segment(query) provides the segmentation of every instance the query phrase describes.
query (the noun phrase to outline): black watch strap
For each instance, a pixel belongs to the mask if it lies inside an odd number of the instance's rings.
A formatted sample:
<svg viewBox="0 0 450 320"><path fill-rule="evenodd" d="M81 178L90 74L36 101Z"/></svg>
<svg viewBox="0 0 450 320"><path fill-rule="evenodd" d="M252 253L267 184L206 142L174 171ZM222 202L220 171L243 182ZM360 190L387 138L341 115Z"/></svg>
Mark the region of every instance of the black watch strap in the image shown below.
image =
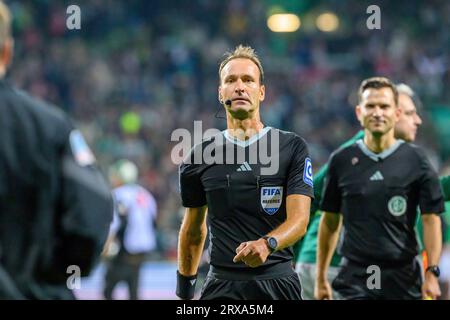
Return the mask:
<svg viewBox="0 0 450 320"><path fill-rule="evenodd" d="M426 272L430 272L434 274L437 277L441 276L440 275L440 271L439 266L435 265L432 265L427 267Z"/></svg>
<svg viewBox="0 0 450 320"><path fill-rule="evenodd" d="M266 243L270 251L270 253L272 253L277 249L278 243L276 239L276 238L268 236L263 236L262 238L266 240Z"/></svg>

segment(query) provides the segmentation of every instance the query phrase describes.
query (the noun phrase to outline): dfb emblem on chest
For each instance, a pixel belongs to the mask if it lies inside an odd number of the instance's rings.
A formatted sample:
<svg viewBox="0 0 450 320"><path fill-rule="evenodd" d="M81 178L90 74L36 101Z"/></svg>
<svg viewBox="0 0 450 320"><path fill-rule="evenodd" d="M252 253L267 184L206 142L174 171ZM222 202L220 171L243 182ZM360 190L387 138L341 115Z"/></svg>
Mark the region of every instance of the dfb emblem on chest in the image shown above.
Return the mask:
<svg viewBox="0 0 450 320"><path fill-rule="evenodd" d="M402 215L406 212L407 208L407 202L405 198L401 196L394 196L389 200L388 205L389 212L393 215L398 217Z"/></svg>
<svg viewBox="0 0 450 320"><path fill-rule="evenodd" d="M283 187L281 186L276 186L272 187L262 187L261 190L261 205L263 209L267 214L272 215L276 213L281 206L283 197Z"/></svg>

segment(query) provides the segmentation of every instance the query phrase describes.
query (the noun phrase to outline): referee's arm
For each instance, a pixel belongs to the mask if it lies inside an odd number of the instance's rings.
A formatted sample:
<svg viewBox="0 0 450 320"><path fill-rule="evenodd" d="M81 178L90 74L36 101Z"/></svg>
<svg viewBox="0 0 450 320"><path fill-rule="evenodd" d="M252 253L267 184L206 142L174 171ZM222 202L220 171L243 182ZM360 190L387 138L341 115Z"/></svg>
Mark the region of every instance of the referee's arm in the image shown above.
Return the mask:
<svg viewBox="0 0 450 320"><path fill-rule="evenodd" d="M268 237L273 237L277 239L277 244L276 251L281 250L292 245L302 237L306 232L309 219L311 200L309 196L298 194L292 194L286 197L286 220L274 230L267 234ZM248 265L248 266L254 268L264 264L271 252L264 237L257 240L244 242L236 248L236 255L233 259L234 264L241 261Z"/></svg>
<svg viewBox="0 0 450 320"><path fill-rule="evenodd" d="M441 219L439 215L435 214L422 214L423 233L425 250L427 254L427 262L428 266L437 266L439 263L442 247L442 242ZM431 272L425 272L425 276L424 283L422 287L422 293L424 299L430 297L434 299L441 295L438 280Z"/></svg>
<svg viewBox="0 0 450 320"><path fill-rule="evenodd" d="M422 219L425 249L427 253L427 259L428 265L438 265L439 263L442 245L441 219L439 215L435 214L422 214Z"/></svg>
<svg viewBox="0 0 450 320"><path fill-rule="evenodd" d="M178 270L180 274L187 277L196 275L200 261L207 233L206 218L207 210L207 206L195 208L186 208L186 210L179 234L178 251Z"/></svg>
<svg viewBox="0 0 450 320"><path fill-rule="evenodd" d="M427 254L428 267L438 266L442 248L442 238L441 219L439 214L445 211L442 183L442 178L440 186L437 175L422 150L421 155L421 160L420 167L423 171L420 181L419 204L423 227L423 234L425 250ZM425 270L425 275L422 287L422 294L424 299L436 299L441 294L437 276L433 273L431 268L430 272Z"/></svg>
<svg viewBox="0 0 450 320"><path fill-rule="evenodd" d="M278 245L277 250L281 250L292 245L306 233L307 227L309 220L311 198L308 196L297 194L287 195L286 202L286 220L274 230L267 235L277 239Z"/></svg>
<svg viewBox="0 0 450 320"><path fill-rule="evenodd" d="M328 268L330 264L339 236L340 230L342 223L342 215L338 214L341 210L341 191L339 187L337 169L339 166L339 162L336 158L336 153L333 153L329 161L329 168L324 183L324 187L321 208L323 212L319 226L318 239L316 275L315 292L315 298L319 300L324 299L332 299L332 293L330 285L327 279Z"/></svg>
<svg viewBox="0 0 450 320"><path fill-rule="evenodd" d="M315 296L317 300L328 299L332 299L331 287L327 279L328 268L337 244L342 223L342 216L343 215L329 212L324 212L321 218L319 228L318 239L317 262L316 282L315 289Z"/></svg>
<svg viewBox="0 0 450 320"><path fill-rule="evenodd" d="M286 220L275 229L266 235L269 237L273 237L277 239L277 251L291 246L304 236L306 232L309 220L311 200L309 196L298 194L291 194L286 197ZM270 252L264 239L260 239L242 243L236 250L236 255L233 260L235 262L242 261L251 267L257 267L264 263L271 252Z"/></svg>

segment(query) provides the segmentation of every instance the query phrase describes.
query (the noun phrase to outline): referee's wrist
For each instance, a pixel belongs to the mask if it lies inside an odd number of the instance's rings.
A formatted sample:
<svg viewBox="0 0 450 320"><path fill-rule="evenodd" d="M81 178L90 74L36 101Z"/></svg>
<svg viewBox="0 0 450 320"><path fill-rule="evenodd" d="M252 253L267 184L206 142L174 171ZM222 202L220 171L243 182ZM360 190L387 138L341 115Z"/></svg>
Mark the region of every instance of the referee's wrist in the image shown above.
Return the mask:
<svg viewBox="0 0 450 320"><path fill-rule="evenodd" d="M278 250L278 242L276 238L272 236L266 236L268 235L264 236L263 235L262 240L263 238L269 251L269 254L271 254L276 251Z"/></svg>
<svg viewBox="0 0 450 320"><path fill-rule="evenodd" d="M327 280L327 273L319 272L318 272L316 276L316 281L323 282L326 280Z"/></svg>
<svg viewBox="0 0 450 320"><path fill-rule="evenodd" d="M191 275L186 275L182 273L178 270L177 269L177 274L178 274L183 277L188 278L193 278L197 277L197 274Z"/></svg>
<svg viewBox="0 0 450 320"><path fill-rule="evenodd" d="M177 281L176 294L179 298L187 300L192 299L193 299L195 292L195 288L197 280L197 274L189 276L182 275L177 269Z"/></svg>

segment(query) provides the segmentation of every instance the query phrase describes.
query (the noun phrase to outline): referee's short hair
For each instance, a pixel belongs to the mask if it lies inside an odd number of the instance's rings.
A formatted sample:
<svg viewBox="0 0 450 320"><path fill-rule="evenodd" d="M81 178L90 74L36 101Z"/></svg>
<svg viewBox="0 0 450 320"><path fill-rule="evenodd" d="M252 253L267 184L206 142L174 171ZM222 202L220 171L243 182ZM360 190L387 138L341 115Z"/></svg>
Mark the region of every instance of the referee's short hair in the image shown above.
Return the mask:
<svg viewBox="0 0 450 320"><path fill-rule="evenodd" d="M221 72L227 63L234 59L242 58L251 60L252 61L256 64L260 72L260 84L262 84L264 80L264 73L262 65L259 58L254 49L249 46L238 45L233 52L226 52L225 54L225 58L221 61L219 69L219 78L220 80Z"/></svg>
<svg viewBox="0 0 450 320"><path fill-rule="evenodd" d="M404 94L410 97L414 104L418 112L419 111L421 110L423 105L420 99L413 89L409 86L407 84L401 83L399 83L395 85L399 94Z"/></svg>
<svg viewBox="0 0 450 320"><path fill-rule="evenodd" d="M365 90L373 88L373 89L390 88L394 94L394 98L396 106L398 106L398 93L397 88L388 78L382 77L373 77L363 80L359 88L358 94L359 104L362 100L362 95Z"/></svg>
<svg viewBox="0 0 450 320"><path fill-rule="evenodd" d="M11 16L10 11L7 5L2 1L0 1L0 46L3 46L7 40L11 38Z"/></svg>

